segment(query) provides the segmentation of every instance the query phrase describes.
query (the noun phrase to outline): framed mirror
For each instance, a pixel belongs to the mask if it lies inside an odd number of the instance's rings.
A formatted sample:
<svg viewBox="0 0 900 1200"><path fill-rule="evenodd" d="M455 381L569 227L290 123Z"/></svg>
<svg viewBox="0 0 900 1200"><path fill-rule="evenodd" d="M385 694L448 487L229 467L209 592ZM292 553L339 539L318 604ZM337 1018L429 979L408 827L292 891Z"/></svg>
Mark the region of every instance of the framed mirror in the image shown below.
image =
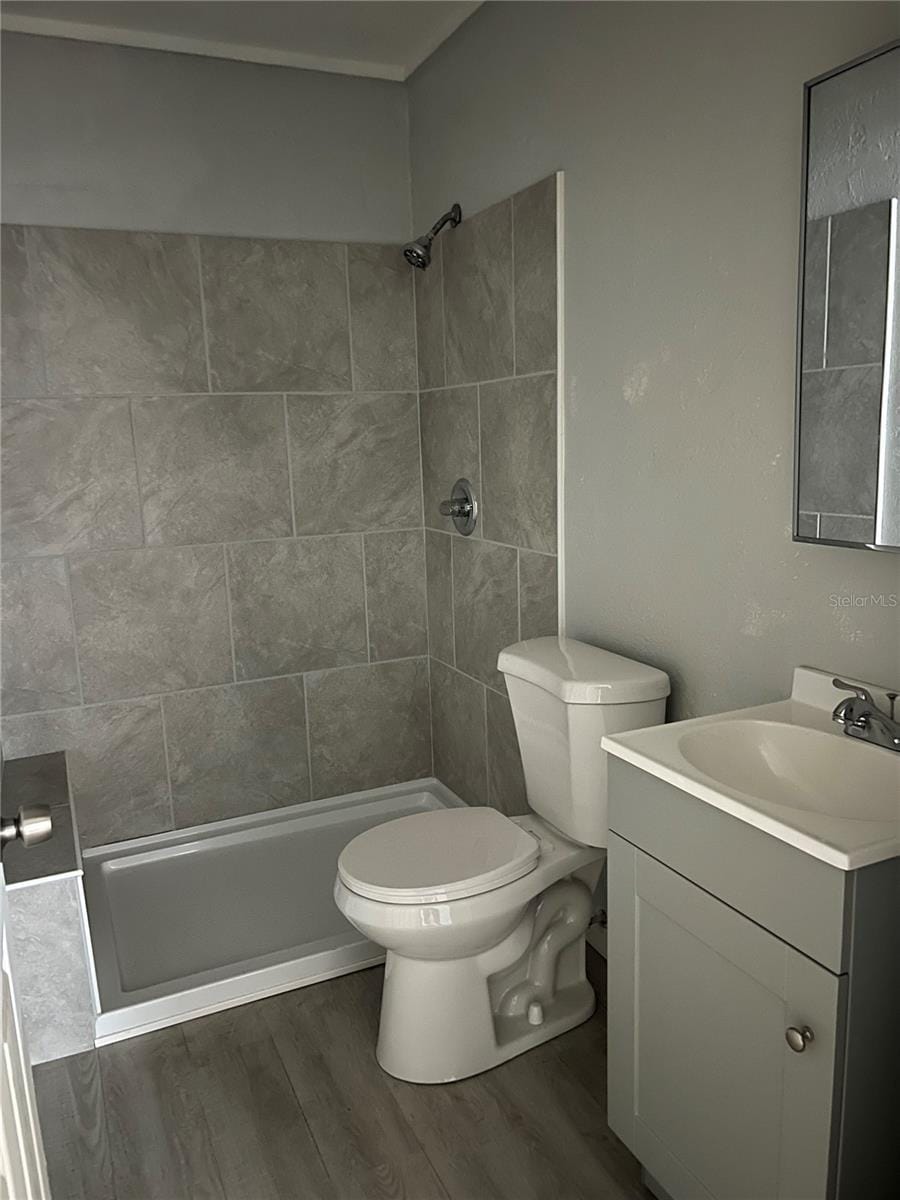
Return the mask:
<svg viewBox="0 0 900 1200"><path fill-rule="evenodd" d="M805 88L804 156L795 443L794 540L900 551L900 284L898 280L898 198L900 194L900 41L810 81Z"/></svg>

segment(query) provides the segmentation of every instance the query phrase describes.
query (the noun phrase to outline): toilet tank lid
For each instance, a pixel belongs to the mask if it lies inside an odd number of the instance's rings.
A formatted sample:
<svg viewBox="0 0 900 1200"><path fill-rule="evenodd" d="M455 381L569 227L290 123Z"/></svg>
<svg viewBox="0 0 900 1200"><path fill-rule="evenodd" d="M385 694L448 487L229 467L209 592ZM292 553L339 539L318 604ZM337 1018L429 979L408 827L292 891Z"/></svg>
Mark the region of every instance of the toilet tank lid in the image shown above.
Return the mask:
<svg viewBox="0 0 900 1200"><path fill-rule="evenodd" d="M571 704L611 704L641 702L663 698L671 692L668 674L658 669L611 652L573 639L555 637L542 637L523 641L504 648L498 658L498 668L503 674L529 681Z"/></svg>

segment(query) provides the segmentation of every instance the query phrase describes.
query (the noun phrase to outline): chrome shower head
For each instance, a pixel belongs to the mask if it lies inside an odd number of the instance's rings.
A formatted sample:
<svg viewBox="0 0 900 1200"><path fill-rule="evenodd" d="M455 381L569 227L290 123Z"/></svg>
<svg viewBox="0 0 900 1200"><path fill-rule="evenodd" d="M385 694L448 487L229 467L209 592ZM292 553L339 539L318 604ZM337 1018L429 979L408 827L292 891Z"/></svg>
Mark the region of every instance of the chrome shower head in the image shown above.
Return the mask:
<svg viewBox="0 0 900 1200"><path fill-rule="evenodd" d="M428 233L403 246L403 253L406 260L413 267L424 270L428 267L431 261L431 246L434 239L448 222L453 227L457 226L462 220L462 212L459 204L455 204L446 213L441 216Z"/></svg>
<svg viewBox="0 0 900 1200"><path fill-rule="evenodd" d="M431 245L433 239L429 236L425 236L403 246L403 253L406 260L411 266L424 270L428 267L431 261Z"/></svg>

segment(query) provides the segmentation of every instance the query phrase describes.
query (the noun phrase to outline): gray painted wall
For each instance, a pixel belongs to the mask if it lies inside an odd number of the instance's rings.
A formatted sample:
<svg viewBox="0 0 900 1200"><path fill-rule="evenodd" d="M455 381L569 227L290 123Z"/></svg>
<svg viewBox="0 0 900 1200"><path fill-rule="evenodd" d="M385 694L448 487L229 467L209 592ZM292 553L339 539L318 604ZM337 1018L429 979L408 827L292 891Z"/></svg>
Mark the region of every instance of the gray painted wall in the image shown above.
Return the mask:
<svg viewBox="0 0 900 1200"><path fill-rule="evenodd" d="M405 89L397 83L74 41L6 34L2 38L3 220L15 223L337 240L404 241L409 235L409 178Z"/></svg>
<svg viewBox="0 0 900 1200"><path fill-rule="evenodd" d="M900 556L791 542L794 369L803 81L895 36L898 8L888 4L485 4L412 78L409 85L414 224L423 225L451 199L473 212L559 167L565 170L566 596L568 632L669 669L674 681L673 713L682 716L766 701L788 693L792 666L804 662L888 683L900 677L900 609L874 605L869 596L900 594Z"/></svg>

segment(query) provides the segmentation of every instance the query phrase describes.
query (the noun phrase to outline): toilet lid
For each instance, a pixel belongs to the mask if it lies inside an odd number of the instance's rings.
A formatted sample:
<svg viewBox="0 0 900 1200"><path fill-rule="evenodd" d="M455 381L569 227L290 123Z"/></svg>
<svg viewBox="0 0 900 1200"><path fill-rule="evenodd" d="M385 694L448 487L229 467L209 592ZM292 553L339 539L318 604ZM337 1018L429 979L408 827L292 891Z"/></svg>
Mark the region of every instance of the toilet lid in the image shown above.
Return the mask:
<svg viewBox="0 0 900 1200"><path fill-rule="evenodd" d="M523 876L533 868L540 854L538 839L494 809L483 807L459 807L425 812L385 822L357 836L343 849L338 862L339 877L347 888L363 897L395 904L424 904L468 897L492 890Z"/></svg>

